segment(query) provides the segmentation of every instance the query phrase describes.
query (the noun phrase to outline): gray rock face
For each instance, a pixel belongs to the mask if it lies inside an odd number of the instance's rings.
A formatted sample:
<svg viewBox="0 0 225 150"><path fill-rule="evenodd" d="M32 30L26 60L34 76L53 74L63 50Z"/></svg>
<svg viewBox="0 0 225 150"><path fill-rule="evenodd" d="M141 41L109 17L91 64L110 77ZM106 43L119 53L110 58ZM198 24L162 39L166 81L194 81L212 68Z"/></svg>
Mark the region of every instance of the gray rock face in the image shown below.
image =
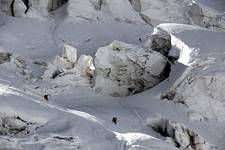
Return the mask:
<svg viewBox="0 0 225 150"><path fill-rule="evenodd" d="M0 0L0 15L6 15L18 17L23 17L25 15L26 7L23 1L21 0Z"/></svg>
<svg viewBox="0 0 225 150"><path fill-rule="evenodd" d="M95 67L96 71L95 72L94 87L95 91L104 95L119 96L126 96L141 92L145 90L154 86L164 79L168 77L168 73L170 69L170 65L168 63L166 58L158 52L137 47L132 45L117 41L114 41L113 43L105 47L99 48L96 54L95 61Z"/></svg>
<svg viewBox="0 0 225 150"><path fill-rule="evenodd" d="M28 125L24 122L23 123L23 119L22 122L20 117L12 116L7 116L4 114L0 113L0 135L10 135L17 134L26 130Z"/></svg>
<svg viewBox="0 0 225 150"><path fill-rule="evenodd" d="M7 62L10 62L11 58L10 58L12 54L8 52L0 52L0 64Z"/></svg>
<svg viewBox="0 0 225 150"><path fill-rule="evenodd" d="M211 58L208 58L208 55L199 58L199 59L195 64L191 66L184 72L183 77L180 77L174 85L164 93L162 94L162 98L164 98L174 102L175 103L179 103L183 104L190 109L189 115L189 119L199 121L204 121L205 119L210 120L216 120L220 122L225 122L225 109L224 105L225 99L224 101L225 93L225 78L224 74L225 74L224 68L225 62L225 55L222 53L216 56L211 55Z"/></svg>
<svg viewBox="0 0 225 150"><path fill-rule="evenodd" d="M151 42L152 40L151 46L152 50L154 50L160 52L162 55L167 56L168 56L169 52L171 48L171 38L170 34L169 34L165 31L164 31L161 29L157 29L157 32L154 32L151 37Z"/></svg>
<svg viewBox="0 0 225 150"><path fill-rule="evenodd" d="M96 10L101 10L102 9L103 1L104 0L93 0L95 1L90 1L94 6Z"/></svg>
<svg viewBox="0 0 225 150"><path fill-rule="evenodd" d="M208 10L204 7L203 7L197 3L191 3L185 7L185 12L190 20L190 23L196 25L206 28L218 30L224 31L225 30L225 26L224 15L223 13L220 14L214 13Z"/></svg>
<svg viewBox="0 0 225 150"><path fill-rule="evenodd" d="M26 7L23 1L21 0L15 0L13 4L13 9L12 7L13 11L12 9L13 13L13 16L17 17L21 17L25 16L25 12L27 8Z"/></svg>
<svg viewBox="0 0 225 150"><path fill-rule="evenodd" d="M24 17L28 16L26 14L27 12L30 13L30 8L32 8L32 10L31 12L35 10L33 9L37 9L42 12L44 10L45 13L50 12L55 10L60 7L64 4L68 2L68 0L38 0L40 1L34 0L0 0L0 15L5 15L19 17ZM33 14L30 15L33 16Z"/></svg>
<svg viewBox="0 0 225 150"><path fill-rule="evenodd" d="M62 83L60 84L71 83L77 85L89 86L90 88L90 84L92 77L93 77L95 68L93 64L93 60L91 56L87 55L81 55L78 60L77 57L77 50L76 48L66 44L64 44L62 51L62 56L57 55L53 61L53 62L48 64L47 69L44 74L43 77L44 80L54 79L56 83L57 82Z"/></svg>
<svg viewBox="0 0 225 150"><path fill-rule="evenodd" d="M167 119L155 119L157 120L152 120L148 122L148 126L149 126L163 137L169 142L173 142L176 147L183 150L204 150L211 149L209 150L217 149L216 146L214 146L207 142L196 132L190 129L189 129L183 125L176 122L171 121Z"/></svg>
<svg viewBox="0 0 225 150"><path fill-rule="evenodd" d="M68 0L49 0L48 3L48 11L52 11L55 10L64 4L68 2Z"/></svg>
<svg viewBox="0 0 225 150"><path fill-rule="evenodd" d="M74 66L77 60L77 49L69 45L65 44L64 43L63 49L62 56L59 56L57 55L54 60L53 63L57 68L61 70L64 69L72 69Z"/></svg>
<svg viewBox="0 0 225 150"><path fill-rule="evenodd" d="M192 23L200 26L205 26L204 21L203 23L204 18L204 14L202 9L198 4L194 3L190 4L189 4L186 9L187 9L187 12L191 19Z"/></svg>
<svg viewBox="0 0 225 150"><path fill-rule="evenodd" d="M142 5L140 0L129 0L131 4L135 11L140 12L142 8Z"/></svg>
<svg viewBox="0 0 225 150"><path fill-rule="evenodd" d="M10 6L13 0L0 0L0 15L11 15L11 13Z"/></svg>

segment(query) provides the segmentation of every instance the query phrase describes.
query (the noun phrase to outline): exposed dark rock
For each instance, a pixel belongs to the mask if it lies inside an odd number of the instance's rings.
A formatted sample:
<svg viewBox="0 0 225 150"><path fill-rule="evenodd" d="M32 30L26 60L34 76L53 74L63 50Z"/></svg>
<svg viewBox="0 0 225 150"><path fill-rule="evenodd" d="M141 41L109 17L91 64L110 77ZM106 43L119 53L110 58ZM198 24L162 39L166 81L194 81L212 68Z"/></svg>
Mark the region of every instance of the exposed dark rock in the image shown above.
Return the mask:
<svg viewBox="0 0 225 150"><path fill-rule="evenodd" d="M42 62L38 61L34 61L33 64L41 66L47 67L47 63L43 61Z"/></svg>
<svg viewBox="0 0 225 150"><path fill-rule="evenodd" d="M147 49L145 49L118 41L115 41L107 47L99 48L96 54L95 63L95 68L94 87L95 91L104 95L119 96L127 96L142 92L145 90L150 88L156 85L160 82L165 79L169 76L170 69L170 65L165 57L158 52Z"/></svg>
<svg viewBox="0 0 225 150"><path fill-rule="evenodd" d="M13 0L10 6L11 11L11 15L14 17L15 17L14 8L14 6L15 0Z"/></svg>
<svg viewBox="0 0 225 150"><path fill-rule="evenodd" d="M8 52L0 52L0 64L7 62L10 62L12 54Z"/></svg>
<svg viewBox="0 0 225 150"><path fill-rule="evenodd" d="M54 79L60 75L62 72L63 74L63 72L59 70L55 70L52 74L52 77L50 78Z"/></svg>
<svg viewBox="0 0 225 150"><path fill-rule="evenodd" d="M58 136L54 136L53 138L61 140L63 140L71 142L75 139L72 137L64 137Z"/></svg>
<svg viewBox="0 0 225 150"><path fill-rule="evenodd" d="M29 0L22 0L24 3L26 7L25 14L26 14L31 6L31 4Z"/></svg>
<svg viewBox="0 0 225 150"><path fill-rule="evenodd" d="M153 50L160 52L163 55L167 57L171 48L171 38L170 34L165 31L161 30L163 29L158 29L158 32L152 34L151 39L152 43L151 44L152 51Z"/></svg>
<svg viewBox="0 0 225 150"><path fill-rule="evenodd" d="M129 2L130 2L132 6L135 11L140 12L142 8L141 1L139 0L129 0Z"/></svg>
<svg viewBox="0 0 225 150"><path fill-rule="evenodd" d="M97 2L93 4L96 10L101 10L102 9L103 1L104 0L97 0Z"/></svg>
<svg viewBox="0 0 225 150"><path fill-rule="evenodd" d="M211 147L212 149L216 147L214 146L213 146L205 141L200 135L192 130L187 128L183 125L169 120L167 119L155 119L157 120L150 121L148 124L153 130L160 134L160 136L164 137L166 141L167 138L171 138L177 148L184 150L205 150L207 146L207 148Z"/></svg>
<svg viewBox="0 0 225 150"><path fill-rule="evenodd" d="M67 0L49 0L48 3L48 10L49 12L53 11L57 9L69 1Z"/></svg>
<svg viewBox="0 0 225 150"><path fill-rule="evenodd" d="M166 99L172 101L176 94L176 92L174 91L167 91L161 94L161 99Z"/></svg>
<svg viewBox="0 0 225 150"><path fill-rule="evenodd" d="M0 114L0 135L15 135L21 133L29 134L30 133L29 128L29 126L34 124L34 123L26 121L20 117L18 116L9 116L5 114L1 113Z"/></svg>
<svg viewBox="0 0 225 150"><path fill-rule="evenodd" d="M140 12L139 14L142 19L144 22L152 27L154 27L154 25L152 23L151 19L147 16L144 14Z"/></svg>

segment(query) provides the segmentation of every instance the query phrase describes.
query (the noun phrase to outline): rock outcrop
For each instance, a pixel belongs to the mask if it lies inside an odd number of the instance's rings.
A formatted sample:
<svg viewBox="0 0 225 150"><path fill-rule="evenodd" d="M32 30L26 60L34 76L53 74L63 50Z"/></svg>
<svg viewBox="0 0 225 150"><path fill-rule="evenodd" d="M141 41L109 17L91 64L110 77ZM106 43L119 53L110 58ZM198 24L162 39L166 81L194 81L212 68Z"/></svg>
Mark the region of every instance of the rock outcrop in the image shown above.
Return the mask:
<svg viewBox="0 0 225 150"><path fill-rule="evenodd" d="M91 56L87 55L81 55L78 60L78 62L77 66L79 67L81 77L82 76L86 76L91 78L93 77L95 68L93 62L93 58Z"/></svg>
<svg viewBox="0 0 225 150"><path fill-rule="evenodd" d="M203 7L197 3L191 3L185 7L185 11L186 15L190 18L190 24L192 24L207 28L213 29L220 30L224 31L225 30L225 26L224 13L220 13L220 14L213 12L215 11L210 11L210 10L204 7Z"/></svg>
<svg viewBox="0 0 225 150"><path fill-rule="evenodd" d="M27 8L26 7L23 1L21 0L0 0L0 15L7 15L17 17L23 17L25 16L25 12Z"/></svg>
<svg viewBox="0 0 225 150"><path fill-rule="evenodd" d="M60 77L70 75L71 80L72 79L71 75L72 75L78 80L87 80L87 81L90 85L90 81L94 74L94 72L95 68L93 64L93 60L91 56L87 55L81 55L77 61L77 49L69 45L65 44L64 45L62 51L62 56L56 56L52 63L49 63L45 72L43 76L44 79L55 79L58 77Z"/></svg>
<svg viewBox="0 0 225 150"><path fill-rule="evenodd" d="M96 92L106 95L117 96L126 96L141 92L145 90L154 86L163 80L168 77L170 70L170 66L166 58L158 52L142 48L121 42L115 41L108 46L100 48L97 51L95 59L95 66L96 72L95 70L94 88Z"/></svg>
<svg viewBox="0 0 225 150"><path fill-rule="evenodd" d="M10 15L11 16L12 15L11 8L10 7L13 1L14 0L0 0L0 15Z"/></svg>
<svg viewBox="0 0 225 150"><path fill-rule="evenodd" d="M77 49L69 45L65 44L64 43L63 49L62 56L58 56L58 55L56 56L53 62L54 66L60 70L65 69L72 69L74 66L77 60Z"/></svg>
<svg viewBox="0 0 225 150"><path fill-rule="evenodd" d="M175 23L190 24L197 25L202 27L225 31L224 13L210 8L206 6L201 2L197 2L190 0L182 0L178 1L174 0L166 0L162 1L154 0L149 1L149 0L90 0L75 0L71 1L65 0L0 0L0 15L5 15L19 17L26 17L44 19L53 18L57 18L59 16L69 22L91 22L96 21L105 22L110 20L137 24L144 24L146 23L153 27L158 25L162 23ZM55 11L56 9L63 7L59 11ZM65 7L62 5L69 3Z"/></svg>
<svg viewBox="0 0 225 150"><path fill-rule="evenodd" d="M19 117L13 116L8 116L4 114L0 113L0 135L10 135L17 134L21 132L25 132L23 131L27 130L28 125L27 122L26 122Z"/></svg>
<svg viewBox="0 0 225 150"><path fill-rule="evenodd" d="M225 112L224 108L225 86L224 68L225 62L224 60L225 56L224 54L219 54L216 59L213 59L214 56L211 56L209 59L207 55L196 62L196 63L189 67L183 75L169 90L162 94L162 98L169 100L174 102L183 104L190 109L189 116L191 120L200 121L215 119L216 120L221 122L225 122ZM220 118L219 120L216 118Z"/></svg>
<svg viewBox="0 0 225 150"><path fill-rule="evenodd" d="M8 52L0 51L0 64L7 62L10 62L11 58L11 56L12 54Z"/></svg>
<svg viewBox="0 0 225 150"><path fill-rule="evenodd" d="M131 4L135 11L140 12L142 8L141 0L129 0Z"/></svg>
<svg viewBox="0 0 225 150"><path fill-rule="evenodd" d="M12 10L14 14L13 16L17 17L21 17L25 16L25 13L27 8L23 1L21 0L14 0L16 1L12 4L14 5L12 9L14 10Z"/></svg>
<svg viewBox="0 0 225 150"><path fill-rule="evenodd" d="M167 57L172 46L171 43L171 35L167 32L162 29L158 28L152 33L151 37L151 41L150 45L153 51L154 50L158 52Z"/></svg>
<svg viewBox="0 0 225 150"><path fill-rule="evenodd" d="M158 119L149 120L147 121L147 125L153 129L155 131L160 134L160 136L164 137L164 140L174 143L174 145L178 148L182 150L210 150L217 149L217 147L212 145L204 140L198 133L190 129L179 123L171 121L167 119L162 119L158 118Z"/></svg>
<svg viewBox="0 0 225 150"><path fill-rule="evenodd" d="M55 10L64 4L68 2L68 0L48 0L48 11L54 11Z"/></svg>
<svg viewBox="0 0 225 150"><path fill-rule="evenodd" d="M65 44L63 48L63 52L62 57L73 64L75 64L77 60L77 49L69 45Z"/></svg>

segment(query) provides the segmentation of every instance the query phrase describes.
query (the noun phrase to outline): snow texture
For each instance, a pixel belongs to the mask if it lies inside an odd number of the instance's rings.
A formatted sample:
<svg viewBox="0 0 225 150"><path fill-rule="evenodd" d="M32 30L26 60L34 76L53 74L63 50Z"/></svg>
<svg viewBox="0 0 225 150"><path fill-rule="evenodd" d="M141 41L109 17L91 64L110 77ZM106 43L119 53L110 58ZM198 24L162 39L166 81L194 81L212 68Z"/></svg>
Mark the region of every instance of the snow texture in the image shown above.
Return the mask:
<svg viewBox="0 0 225 150"><path fill-rule="evenodd" d="M93 150L177 150L182 149L197 150L224 150L225 132L224 90L225 40L225 3L221 0L70 0L29 0L29 4L27 0L0 0L0 149L47 150L65 150L70 149Z"/></svg>

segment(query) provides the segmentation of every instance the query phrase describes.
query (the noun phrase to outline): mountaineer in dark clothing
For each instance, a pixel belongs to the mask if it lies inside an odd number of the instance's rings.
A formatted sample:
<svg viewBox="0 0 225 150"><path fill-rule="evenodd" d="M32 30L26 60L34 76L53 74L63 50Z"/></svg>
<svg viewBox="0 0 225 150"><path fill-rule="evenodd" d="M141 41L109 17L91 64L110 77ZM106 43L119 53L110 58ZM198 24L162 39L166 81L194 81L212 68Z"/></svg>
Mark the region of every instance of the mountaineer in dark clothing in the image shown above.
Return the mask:
<svg viewBox="0 0 225 150"><path fill-rule="evenodd" d="M117 124L117 117L114 116L112 119L112 122L115 124Z"/></svg>
<svg viewBox="0 0 225 150"><path fill-rule="evenodd" d="M45 93L44 98L47 102L49 100L49 96L50 95L46 94Z"/></svg>

